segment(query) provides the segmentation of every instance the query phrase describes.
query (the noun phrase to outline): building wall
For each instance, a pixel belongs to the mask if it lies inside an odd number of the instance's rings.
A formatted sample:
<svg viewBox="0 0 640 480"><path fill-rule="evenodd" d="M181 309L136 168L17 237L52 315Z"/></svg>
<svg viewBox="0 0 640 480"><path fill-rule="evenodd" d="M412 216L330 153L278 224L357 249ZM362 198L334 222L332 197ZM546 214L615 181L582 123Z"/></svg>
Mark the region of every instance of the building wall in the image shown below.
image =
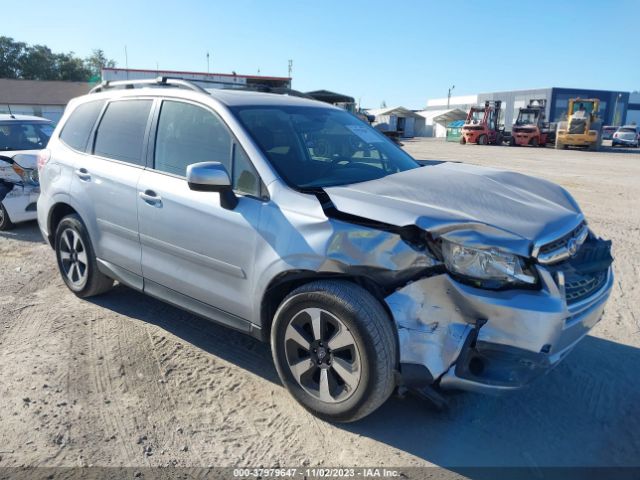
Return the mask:
<svg viewBox="0 0 640 480"><path fill-rule="evenodd" d="M478 104L481 105L487 100L491 101L502 100L502 114L499 123L504 125L506 130L510 131L512 126L516 119L520 108L527 106L531 100L538 99L545 99L547 102L546 114L549 119L549 114L552 91L551 88L538 89L485 93L478 95Z"/></svg>
<svg viewBox="0 0 640 480"><path fill-rule="evenodd" d="M600 100L599 115L603 125L620 125L624 123L627 115L627 107L629 103L629 92L623 92L579 89L553 88L552 100L551 121L561 121L566 117L568 102L569 98L597 98Z"/></svg>
<svg viewBox="0 0 640 480"><path fill-rule="evenodd" d="M478 95L466 95L462 96L451 96L450 99L447 99L447 97L427 100L426 110L440 109L447 108L447 102L449 101L449 108L456 108L467 109L471 106L477 104L478 100ZM461 108L464 106L466 108Z"/></svg>
<svg viewBox="0 0 640 480"><path fill-rule="evenodd" d="M397 127L397 115L377 115L372 125L382 131L395 131Z"/></svg>
<svg viewBox="0 0 640 480"><path fill-rule="evenodd" d="M629 97L629 102L627 108L626 117L624 123L628 125L635 123L636 125L640 125L640 92L632 92Z"/></svg>

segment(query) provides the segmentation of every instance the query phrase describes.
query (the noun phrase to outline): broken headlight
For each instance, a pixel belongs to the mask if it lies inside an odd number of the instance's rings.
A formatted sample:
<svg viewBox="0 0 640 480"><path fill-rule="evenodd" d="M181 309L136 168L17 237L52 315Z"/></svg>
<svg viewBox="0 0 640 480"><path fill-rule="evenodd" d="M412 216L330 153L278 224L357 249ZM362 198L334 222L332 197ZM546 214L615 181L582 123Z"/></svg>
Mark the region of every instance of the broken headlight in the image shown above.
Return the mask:
<svg viewBox="0 0 640 480"><path fill-rule="evenodd" d="M500 251L494 248L485 249L472 248L444 240L442 244L442 253L446 268L455 275L461 276L475 286L487 288L499 288L511 285L534 285L538 282L534 272L526 267L522 258L518 256Z"/></svg>
<svg viewBox="0 0 640 480"><path fill-rule="evenodd" d="M39 179L38 170L34 169L24 168L15 163L12 166L14 171L19 175L24 183L37 186L39 185Z"/></svg>

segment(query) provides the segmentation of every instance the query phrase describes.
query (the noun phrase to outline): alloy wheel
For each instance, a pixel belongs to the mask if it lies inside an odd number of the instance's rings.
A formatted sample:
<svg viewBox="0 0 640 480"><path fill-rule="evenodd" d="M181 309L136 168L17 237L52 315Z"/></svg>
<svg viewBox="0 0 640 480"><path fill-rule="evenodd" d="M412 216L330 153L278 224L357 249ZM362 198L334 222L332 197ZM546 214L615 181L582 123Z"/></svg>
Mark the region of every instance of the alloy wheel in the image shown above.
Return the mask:
<svg viewBox="0 0 640 480"><path fill-rule="evenodd" d="M323 402L336 403L348 399L356 390L362 375L362 368L360 354L353 335L340 319L326 310L318 308L307 308L300 311L292 318L287 326L284 339L287 364L297 383L309 394Z"/></svg>
<svg viewBox="0 0 640 480"><path fill-rule="evenodd" d="M61 267L66 278L76 287L81 287L86 283L88 274L88 257L86 248L82 239L74 229L68 228L62 232L59 250Z"/></svg>

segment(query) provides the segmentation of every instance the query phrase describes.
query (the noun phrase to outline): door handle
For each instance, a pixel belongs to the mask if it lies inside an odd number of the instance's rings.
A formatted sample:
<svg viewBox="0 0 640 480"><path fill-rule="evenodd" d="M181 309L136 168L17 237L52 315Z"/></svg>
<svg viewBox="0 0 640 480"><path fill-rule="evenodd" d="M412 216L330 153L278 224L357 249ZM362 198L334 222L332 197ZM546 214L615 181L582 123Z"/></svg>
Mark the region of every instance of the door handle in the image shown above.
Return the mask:
<svg viewBox="0 0 640 480"><path fill-rule="evenodd" d="M88 171L85 168L75 169L75 173L82 181L87 181L91 180L91 176Z"/></svg>
<svg viewBox="0 0 640 480"><path fill-rule="evenodd" d="M154 191L150 190L147 190L143 192L139 192L139 197L148 204L154 206L161 206L162 202L162 201L161 197L157 195Z"/></svg>

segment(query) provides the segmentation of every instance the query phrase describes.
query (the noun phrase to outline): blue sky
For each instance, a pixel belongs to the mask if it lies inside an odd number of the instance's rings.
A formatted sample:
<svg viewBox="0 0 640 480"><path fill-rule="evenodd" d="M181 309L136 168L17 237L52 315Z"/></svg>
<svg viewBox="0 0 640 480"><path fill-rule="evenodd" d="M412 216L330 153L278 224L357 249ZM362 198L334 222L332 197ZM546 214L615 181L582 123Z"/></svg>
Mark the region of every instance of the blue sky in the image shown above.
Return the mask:
<svg viewBox="0 0 640 480"><path fill-rule="evenodd" d="M385 104L421 108L429 98L446 96L449 85L456 84L455 94L556 86L632 91L640 89L640 36L638 32L640 0L529 1L414 1L394 2L373 0L269 1L130 0L33 2L25 16L25 4L14 0L0 0L3 20L0 34L29 43L46 44L55 51L72 51L83 57L94 48L101 48L123 68L125 64L124 46L127 46L129 68L164 69L206 71L206 51L211 52L211 72L231 72L286 76L288 59L293 59L293 88L306 91L324 88L360 98L364 107L378 107L384 99Z"/></svg>

